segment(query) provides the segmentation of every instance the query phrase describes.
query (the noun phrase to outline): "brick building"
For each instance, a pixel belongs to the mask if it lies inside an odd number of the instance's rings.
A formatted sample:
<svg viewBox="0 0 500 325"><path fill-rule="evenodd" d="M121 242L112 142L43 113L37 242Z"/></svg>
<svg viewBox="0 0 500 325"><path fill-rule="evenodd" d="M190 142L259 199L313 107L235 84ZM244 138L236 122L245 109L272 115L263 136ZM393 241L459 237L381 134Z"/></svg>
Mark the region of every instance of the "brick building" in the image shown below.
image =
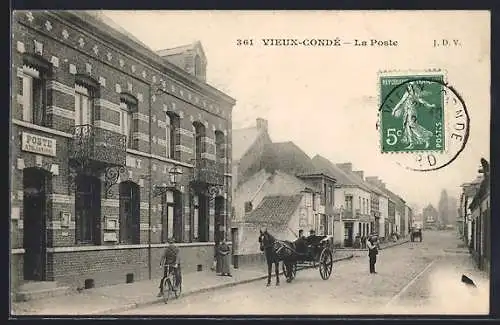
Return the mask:
<svg viewBox="0 0 500 325"><path fill-rule="evenodd" d="M15 12L13 19L12 42L11 165L11 269L13 290L27 282L51 281L72 288L99 286L160 276L159 259L167 238L174 238L180 247L184 272L190 272L212 263L214 241L227 236L228 220L231 210L231 115L235 100L206 83L206 58L200 43L174 49L155 52L98 15L85 12Z"/></svg>

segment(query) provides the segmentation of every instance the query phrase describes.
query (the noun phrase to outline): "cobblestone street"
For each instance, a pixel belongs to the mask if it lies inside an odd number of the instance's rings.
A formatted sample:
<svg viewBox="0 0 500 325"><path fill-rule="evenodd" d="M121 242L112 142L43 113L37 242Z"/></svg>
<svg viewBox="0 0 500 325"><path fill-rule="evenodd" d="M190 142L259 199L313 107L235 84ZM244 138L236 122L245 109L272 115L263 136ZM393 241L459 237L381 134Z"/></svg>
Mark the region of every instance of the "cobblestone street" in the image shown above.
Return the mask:
<svg viewBox="0 0 500 325"><path fill-rule="evenodd" d="M191 314L344 314L457 312L453 306L458 307L461 313L479 313L488 311L488 287L487 280L474 272L468 254L446 253L445 249L456 248L457 241L453 232L426 232L423 242L408 243L380 252L377 267L378 274L372 275L368 273L368 258L364 256L334 264L334 272L329 280L322 281L317 269L299 271L295 280L290 284L281 279L281 286L274 286L275 278L271 287L265 287L265 280L169 301L167 305L159 304L148 307L126 311L122 314L151 315ZM460 281L462 273L471 276L478 285L477 291L471 292Z"/></svg>

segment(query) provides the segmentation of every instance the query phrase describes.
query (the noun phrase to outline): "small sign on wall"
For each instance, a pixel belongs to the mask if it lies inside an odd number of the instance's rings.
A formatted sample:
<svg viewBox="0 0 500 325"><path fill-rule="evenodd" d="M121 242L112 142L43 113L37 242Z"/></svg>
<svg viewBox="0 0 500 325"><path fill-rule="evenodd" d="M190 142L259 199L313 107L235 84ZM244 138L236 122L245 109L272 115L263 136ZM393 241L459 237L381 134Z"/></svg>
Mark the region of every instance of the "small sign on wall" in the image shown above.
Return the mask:
<svg viewBox="0 0 500 325"><path fill-rule="evenodd" d="M60 213L60 217L61 227L64 228L69 228L71 216L72 215L68 212L62 212Z"/></svg>
<svg viewBox="0 0 500 325"><path fill-rule="evenodd" d="M105 229L108 230L114 230L118 229L118 221L116 217L105 216Z"/></svg>
<svg viewBox="0 0 500 325"><path fill-rule="evenodd" d="M117 236L116 232L105 232L104 234L104 238L103 238L105 242L116 242L117 240Z"/></svg>

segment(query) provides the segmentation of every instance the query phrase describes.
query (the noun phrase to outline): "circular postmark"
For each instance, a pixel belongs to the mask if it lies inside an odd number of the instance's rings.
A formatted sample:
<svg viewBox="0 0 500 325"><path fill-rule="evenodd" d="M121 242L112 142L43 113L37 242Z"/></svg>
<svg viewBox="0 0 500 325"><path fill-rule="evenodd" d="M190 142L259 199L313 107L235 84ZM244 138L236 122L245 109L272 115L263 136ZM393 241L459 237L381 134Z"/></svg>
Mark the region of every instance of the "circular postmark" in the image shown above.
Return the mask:
<svg viewBox="0 0 500 325"><path fill-rule="evenodd" d="M442 76L406 76L381 77L380 91L381 105L379 109L379 120L377 126L380 133L380 146L383 154L389 154L400 165L408 169L416 171L431 171L443 168L451 164L462 152L468 140L470 119L464 101L455 89L444 81Z"/></svg>

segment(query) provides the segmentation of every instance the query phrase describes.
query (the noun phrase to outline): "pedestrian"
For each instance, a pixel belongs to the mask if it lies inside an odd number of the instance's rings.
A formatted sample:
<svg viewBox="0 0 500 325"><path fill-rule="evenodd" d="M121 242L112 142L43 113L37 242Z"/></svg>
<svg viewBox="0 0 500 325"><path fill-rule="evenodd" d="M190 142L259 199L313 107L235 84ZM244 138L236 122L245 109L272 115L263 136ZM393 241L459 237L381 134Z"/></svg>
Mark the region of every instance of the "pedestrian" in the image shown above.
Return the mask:
<svg viewBox="0 0 500 325"><path fill-rule="evenodd" d="M211 268L211 270L217 273L220 273L220 270L218 270L218 265L219 267L220 263L218 263L218 250L219 242L217 241L215 241L214 250L214 257L213 262Z"/></svg>
<svg viewBox="0 0 500 325"><path fill-rule="evenodd" d="M366 242L368 248L369 264L370 273L372 274L376 274L375 267L376 262L378 253L378 240L376 236L375 235L371 235Z"/></svg>
<svg viewBox="0 0 500 325"><path fill-rule="evenodd" d="M220 275L223 276L232 276L230 271L231 259L230 253L230 249L229 244L228 246L224 238L218 247L218 256L217 260L218 268L217 266L218 272L220 269Z"/></svg>

